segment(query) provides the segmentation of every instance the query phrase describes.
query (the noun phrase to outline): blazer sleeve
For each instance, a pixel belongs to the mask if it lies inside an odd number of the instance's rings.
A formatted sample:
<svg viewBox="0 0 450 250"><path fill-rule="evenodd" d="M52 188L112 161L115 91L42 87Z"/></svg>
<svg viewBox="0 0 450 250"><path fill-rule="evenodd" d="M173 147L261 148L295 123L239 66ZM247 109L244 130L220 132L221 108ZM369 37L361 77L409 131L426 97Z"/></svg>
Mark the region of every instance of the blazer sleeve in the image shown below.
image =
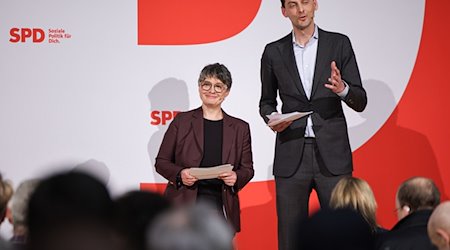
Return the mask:
<svg viewBox="0 0 450 250"><path fill-rule="evenodd" d="M346 35L343 44L342 43L343 58L340 66L342 79L349 85L349 91L347 95L344 99L344 101L349 107L358 112L362 112L365 108L367 104L367 98L366 93L362 85L361 79L354 52L349 38Z"/></svg>
<svg viewBox="0 0 450 250"><path fill-rule="evenodd" d="M175 156L177 144L177 136L179 128L179 120L177 115L169 126L169 127L165 134L160 147L158 154L156 158L156 162L155 167L157 172L172 183L177 183L177 176L184 167L175 164Z"/></svg>
<svg viewBox="0 0 450 250"><path fill-rule="evenodd" d="M261 59L261 67L260 71L261 85L261 96L259 106L259 111L261 116L267 124L269 119L265 116L273 112L277 112L277 94L278 86L277 79L274 73L273 68L271 56L271 51L274 49L268 46L266 46Z"/></svg>
<svg viewBox="0 0 450 250"><path fill-rule="evenodd" d="M237 181L234 187L234 192L238 192L240 190L253 178L254 174L252 155L251 144L251 138L249 125L246 123L243 135L242 148L242 152L238 168L236 168Z"/></svg>

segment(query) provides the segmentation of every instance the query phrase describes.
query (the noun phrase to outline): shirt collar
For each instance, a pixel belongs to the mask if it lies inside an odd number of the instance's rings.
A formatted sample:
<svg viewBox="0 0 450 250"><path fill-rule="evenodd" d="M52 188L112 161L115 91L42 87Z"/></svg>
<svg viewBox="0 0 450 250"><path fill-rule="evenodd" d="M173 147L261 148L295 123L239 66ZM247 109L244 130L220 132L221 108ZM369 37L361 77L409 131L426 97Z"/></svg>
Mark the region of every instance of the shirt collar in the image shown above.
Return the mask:
<svg viewBox="0 0 450 250"><path fill-rule="evenodd" d="M317 40L319 38L318 27L317 25L313 25L315 26L313 35L312 36L310 39L307 44L309 43L310 40L311 42L311 39L315 39ZM292 32L292 43L295 45L296 44L300 46L296 41L295 39L295 35L293 29Z"/></svg>

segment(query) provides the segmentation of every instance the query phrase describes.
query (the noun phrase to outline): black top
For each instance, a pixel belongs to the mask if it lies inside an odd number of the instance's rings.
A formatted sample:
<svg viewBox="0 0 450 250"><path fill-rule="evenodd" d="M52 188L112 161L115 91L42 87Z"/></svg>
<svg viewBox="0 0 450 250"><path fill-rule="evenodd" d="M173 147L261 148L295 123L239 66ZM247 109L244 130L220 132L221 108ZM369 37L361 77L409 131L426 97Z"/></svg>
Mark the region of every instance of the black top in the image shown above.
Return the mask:
<svg viewBox="0 0 450 250"><path fill-rule="evenodd" d="M223 164L222 163L222 153L223 131L223 120L215 121L204 119L204 152L202 160L199 167L211 167Z"/></svg>
<svg viewBox="0 0 450 250"><path fill-rule="evenodd" d="M222 164L222 152L223 130L223 120L214 121L203 119L204 131L203 156L202 160L200 163L201 168L213 167ZM199 180L197 184L198 186L198 194L197 198L199 202L205 201L211 203L215 206L221 211L222 209L222 187L223 181L218 179L209 179L207 180Z"/></svg>
<svg viewBox="0 0 450 250"><path fill-rule="evenodd" d="M223 133L223 120L214 121L210 120L204 119L204 147L203 157L199 167L211 167L223 164L222 163L222 155ZM224 181L217 179L209 179L205 180L198 180L198 201L205 201L215 204L222 209L222 201L221 188Z"/></svg>

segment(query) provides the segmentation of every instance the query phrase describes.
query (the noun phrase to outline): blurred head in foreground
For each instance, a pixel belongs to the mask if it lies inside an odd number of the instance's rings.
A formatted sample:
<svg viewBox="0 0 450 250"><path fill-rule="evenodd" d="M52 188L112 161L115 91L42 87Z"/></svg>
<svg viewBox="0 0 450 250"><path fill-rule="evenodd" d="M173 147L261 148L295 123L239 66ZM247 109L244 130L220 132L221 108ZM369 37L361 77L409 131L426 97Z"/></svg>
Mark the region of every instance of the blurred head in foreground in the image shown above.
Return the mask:
<svg viewBox="0 0 450 250"><path fill-rule="evenodd" d="M428 223L428 234L432 243L440 250L450 250L450 201L446 201L436 207L431 216Z"/></svg>
<svg viewBox="0 0 450 250"><path fill-rule="evenodd" d="M417 211L424 210L431 210L435 208L440 202L440 192L435 184L433 180L423 177L413 177L403 182L399 187L396 196L396 209L399 221L408 215Z"/></svg>
<svg viewBox="0 0 450 250"><path fill-rule="evenodd" d="M57 250L61 249L70 250L101 250L114 249L115 245L112 239L112 233L111 226L113 210L113 202L105 185L95 178L87 174L79 172L62 172L54 175L42 180L37 186L35 191L30 197L27 220L28 219L29 236L27 244L29 250L37 249L40 250Z"/></svg>
<svg viewBox="0 0 450 250"><path fill-rule="evenodd" d="M197 204L197 206L183 207L172 210L158 218L156 220L148 232L148 240L147 249L150 250L233 250L233 231L223 218L213 210Z"/></svg>
<svg viewBox="0 0 450 250"><path fill-rule="evenodd" d="M361 250L366 249L368 250L373 248L373 234L370 226L362 216L361 214L354 210L349 208L344 208L340 209L322 209L308 219L303 225L300 234L299 234L301 245L300 249L311 250L327 250L331 249L338 250Z"/></svg>
<svg viewBox="0 0 450 250"><path fill-rule="evenodd" d="M371 227L373 231L377 230L378 225L376 221L376 214L377 204L372 190L369 185L365 180L354 177L348 176L343 178L338 182L333 191L331 196L330 203L330 208L350 208L360 213Z"/></svg>

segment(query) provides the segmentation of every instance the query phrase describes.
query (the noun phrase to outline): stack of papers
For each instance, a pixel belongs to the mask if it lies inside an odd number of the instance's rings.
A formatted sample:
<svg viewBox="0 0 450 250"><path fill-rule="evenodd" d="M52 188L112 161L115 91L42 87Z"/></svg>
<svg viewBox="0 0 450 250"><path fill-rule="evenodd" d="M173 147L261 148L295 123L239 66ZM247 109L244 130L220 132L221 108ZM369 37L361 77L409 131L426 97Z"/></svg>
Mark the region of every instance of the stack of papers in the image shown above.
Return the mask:
<svg viewBox="0 0 450 250"><path fill-rule="evenodd" d="M233 168L234 167L230 164L225 164L223 165L215 166L215 167L195 168L191 168L189 172L193 176L200 180L205 179L211 179L218 178L219 175L225 172L230 172Z"/></svg>
<svg viewBox="0 0 450 250"><path fill-rule="evenodd" d="M314 112L311 111L307 112L299 112L295 111L295 112L283 114L278 114L266 115L267 118L269 118L268 125L269 126L273 126L285 121L293 121L297 119L301 118L310 114Z"/></svg>

